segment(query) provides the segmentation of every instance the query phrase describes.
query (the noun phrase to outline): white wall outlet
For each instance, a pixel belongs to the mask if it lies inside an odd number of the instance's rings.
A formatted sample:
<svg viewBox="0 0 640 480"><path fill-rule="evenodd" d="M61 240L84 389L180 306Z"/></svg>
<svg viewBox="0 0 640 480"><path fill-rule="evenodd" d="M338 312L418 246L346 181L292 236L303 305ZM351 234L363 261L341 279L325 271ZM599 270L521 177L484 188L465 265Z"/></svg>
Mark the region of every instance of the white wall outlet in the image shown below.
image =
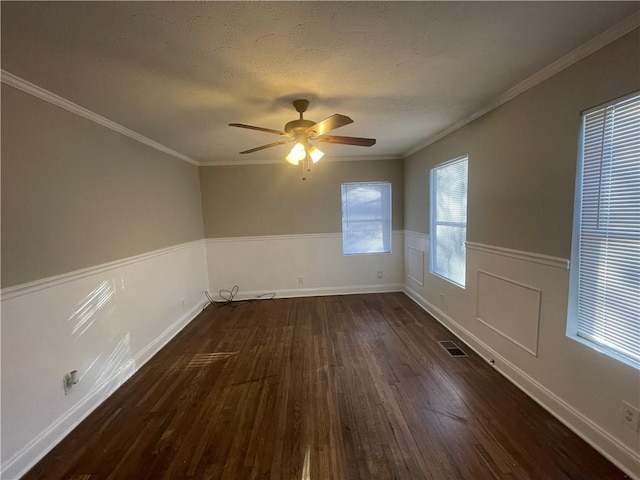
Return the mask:
<svg viewBox="0 0 640 480"><path fill-rule="evenodd" d="M640 432L640 410L637 408L624 401L623 400L621 411L621 421L627 426L636 432Z"/></svg>
<svg viewBox="0 0 640 480"><path fill-rule="evenodd" d="M302 285L304 283L304 279L303 276L299 276L298 279L298 284Z"/></svg>
<svg viewBox="0 0 640 480"><path fill-rule="evenodd" d="M440 302L443 306L445 303L445 294L443 293L441 293L439 294L440 298Z"/></svg>
<svg viewBox="0 0 640 480"><path fill-rule="evenodd" d="M377 273L377 278L383 278L383 272L382 270L378 270Z"/></svg>

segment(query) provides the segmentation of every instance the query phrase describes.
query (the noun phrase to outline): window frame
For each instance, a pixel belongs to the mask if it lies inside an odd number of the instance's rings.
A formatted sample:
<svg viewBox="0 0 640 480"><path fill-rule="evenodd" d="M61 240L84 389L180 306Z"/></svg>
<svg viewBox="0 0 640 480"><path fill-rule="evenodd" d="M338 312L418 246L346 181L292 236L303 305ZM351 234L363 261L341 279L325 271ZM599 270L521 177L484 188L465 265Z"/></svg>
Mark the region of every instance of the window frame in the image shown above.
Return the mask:
<svg viewBox="0 0 640 480"><path fill-rule="evenodd" d="M467 216L468 210L468 181L469 177L468 173L469 159L469 155L465 154L447 161L437 164L430 169L430 196L429 223L430 229L429 252L429 273L442 279L462 289L466 289L466 245L468 220ZM465 206L467 210L465 213L465 222L438 222L436 218L437 200L436 175L433 175L439 170L463 161L466 161L467 171L467 187L465 193ZM435 270L437 256L436 252L437 240L437 226L444 223L454 227L464 227L464 240L463 244L464 256L464 280L462 284Z"/></svg>
<svg viewBox="0 0 640 480"><path fill-rule="evenodd" d="M579 343L636 369L640 370L640 359L637 360L613 348L579 335L579 318L578 311L580 276L580 253L582 230L582 206L584 171L585 162L584 155L585 133L587 116L592 113L598 111L640 95L640 91L636 91L588 109L581 112L579 137L574 194L574 206L572 224L572 234L570 264L566 330L566 336Z"/></svg>
<svg viewBox="0 0 640 480"><path fill-rule="evenodd" d="M392 254L392 239L393 235L392 214L392 183L389 181L361 181L357 182L345 182L341 184L341 224L342 250L343 256L366 255L385 255ZM383 242L384 249L384 237L388 235L388 250L370 252L362 251L346 251L345 220L344 209L345 211L345 187L354 186L362 186L365 185L379 185L388 186L388 232L385 232L385 220L383 211L379 219L382 228ZM382 199L383 209L386 200ZM350 224L359 223L356 221L351 221ZM368 222L374 221L370 219Z"/></svg>

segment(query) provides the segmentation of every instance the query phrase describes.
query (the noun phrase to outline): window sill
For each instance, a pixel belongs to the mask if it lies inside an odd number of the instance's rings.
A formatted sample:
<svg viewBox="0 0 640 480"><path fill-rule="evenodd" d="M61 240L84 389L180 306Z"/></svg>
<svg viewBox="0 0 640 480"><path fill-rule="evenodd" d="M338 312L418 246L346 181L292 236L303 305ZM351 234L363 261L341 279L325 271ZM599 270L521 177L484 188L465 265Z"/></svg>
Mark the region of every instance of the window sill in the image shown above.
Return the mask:
<svg viewBox="0 0 640 480"><path fill-rule="evenodd" d="M637 370L640 370L640 362L634 360L619 353L614 350L605 347L601 345L588 340L577 335L572 333L567 333L567 337L587 347L611 358L627 365Z"/></svg>

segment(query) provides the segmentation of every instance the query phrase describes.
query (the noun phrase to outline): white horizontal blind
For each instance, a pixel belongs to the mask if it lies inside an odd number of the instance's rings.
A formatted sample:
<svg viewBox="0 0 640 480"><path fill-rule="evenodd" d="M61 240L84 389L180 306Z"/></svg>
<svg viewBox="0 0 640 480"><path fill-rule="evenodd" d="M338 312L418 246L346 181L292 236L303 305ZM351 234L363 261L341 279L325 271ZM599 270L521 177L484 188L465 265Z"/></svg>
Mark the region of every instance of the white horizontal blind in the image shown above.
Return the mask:
<svg viewBox="0 0 640 480"><path fill-rule="evenodd" d="M468 158L464 157L433 168L431 172L431 241L430 264L431 272L447 279L460 286L465 287L466 260L467 200Z"/></svg>
<svg viewBox="0 0 640 480"><path fill-rule="evenodd" d="M365 183L342 183L342 217L343 251L345 255L355 254L386 253L391 253L391 184L387 182L375 182Z"/></svg>
<svg viewBox="0 0 640 480"><path fill-rule="evenodd" d="M577 322L577 335L635 361L640 361L640 95L636 95L586 114L583 118L582 167L578 249Z"/></svg>

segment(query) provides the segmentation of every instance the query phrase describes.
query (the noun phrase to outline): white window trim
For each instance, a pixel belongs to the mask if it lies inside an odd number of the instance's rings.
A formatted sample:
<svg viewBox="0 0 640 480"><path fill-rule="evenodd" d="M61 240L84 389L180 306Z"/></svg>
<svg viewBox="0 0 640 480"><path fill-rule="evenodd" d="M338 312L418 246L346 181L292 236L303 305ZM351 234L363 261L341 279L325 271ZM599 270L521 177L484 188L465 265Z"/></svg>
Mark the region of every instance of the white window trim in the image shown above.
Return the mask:
<svg viewBox="0 0 640 480"><path fill-rule="evenodd" d="M633 359L605 346L578 335L578 300L580 237L582 203L582 186L584 162L583 158L584 152L585 117L590 113L633 97L640 93L634 92L604 103L581 112L581 120L575 183L571 252L570 263L567 320L566 335L573 340L592 349L634 368L640 370L640 362Z"/></svg>

